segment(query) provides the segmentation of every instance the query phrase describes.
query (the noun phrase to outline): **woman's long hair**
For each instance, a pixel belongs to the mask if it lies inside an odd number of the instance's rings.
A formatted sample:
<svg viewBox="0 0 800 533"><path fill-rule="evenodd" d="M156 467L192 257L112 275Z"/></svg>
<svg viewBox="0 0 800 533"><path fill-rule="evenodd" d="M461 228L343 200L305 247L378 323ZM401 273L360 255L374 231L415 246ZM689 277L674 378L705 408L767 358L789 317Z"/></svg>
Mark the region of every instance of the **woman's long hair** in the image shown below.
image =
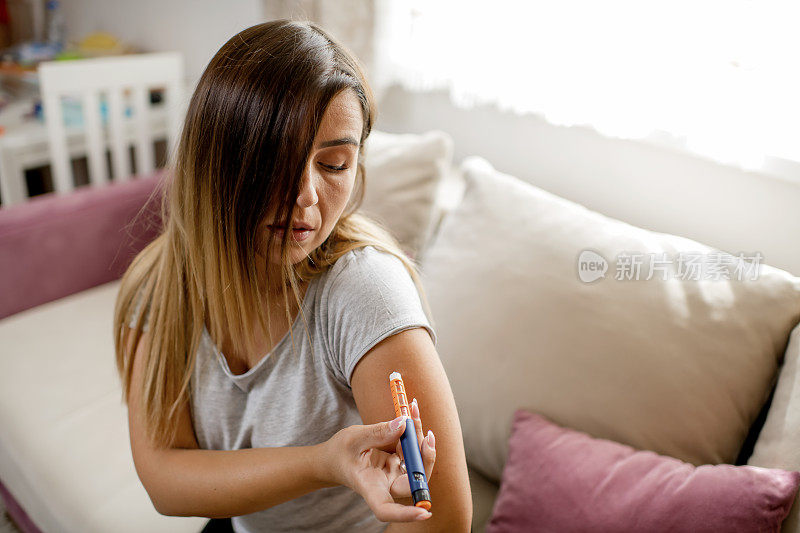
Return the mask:
<svg viewBox="0 0 800 533"><path fill-rule="evenodd" d="M249 27L227 41L206 66L191 99L161 199L161 226L159 236L136 256L122 278L115 306L114 335L117 368L122 383L124 403L128 404L134 356L147 323L147 341L143 346L143 387L140 393L150 441L167 448L175 442L179 411L191 401L190 381L203 328L207 325L212 339L223 339L228 333L236 353L255 353L250 325L258 322L269 336L270 295L257 278L256 260L269 261L274 233L270 232L267 253L258 257L267 213L275 213L274 221L291 221L305 168L319 124L332 98L343 90L353 90L362 105L363 126L354 188L350 201L326 241L294 266L289 259L289 230L280 241L281 284L287 322L291 324L287 286L292 292L309 335L298 287L329 268L341 256L354 249L372 245L401 259L420 293L426 313L433 320L415 262L404 254L396 239L382 225L357 212L363 200L365 184L364 145L376 117L374 99L359 61L341 44L313 22L279 19Z"/></svg>

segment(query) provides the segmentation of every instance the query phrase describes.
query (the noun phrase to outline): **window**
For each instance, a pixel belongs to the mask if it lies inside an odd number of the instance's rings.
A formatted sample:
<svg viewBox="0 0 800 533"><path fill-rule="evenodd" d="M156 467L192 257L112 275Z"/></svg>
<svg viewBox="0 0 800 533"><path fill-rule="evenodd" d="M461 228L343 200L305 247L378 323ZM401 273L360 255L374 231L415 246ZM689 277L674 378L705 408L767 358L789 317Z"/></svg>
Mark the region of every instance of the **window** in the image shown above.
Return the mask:
<svg viewBox="0 0 800 533"><path fill-rule="evenodd" d="M636 0L523 2L504 0L406 0L381 2L376 48L379 84L398 83L410 90L449 89L453 102L464 107L494 102L501 110L538 114L554 125L589 125L604 135L666 144L748 169L759 170L769 165L789 165L794 176L800 178L800 36L797 26L800 4L791 1L699 0Z"/></svg>

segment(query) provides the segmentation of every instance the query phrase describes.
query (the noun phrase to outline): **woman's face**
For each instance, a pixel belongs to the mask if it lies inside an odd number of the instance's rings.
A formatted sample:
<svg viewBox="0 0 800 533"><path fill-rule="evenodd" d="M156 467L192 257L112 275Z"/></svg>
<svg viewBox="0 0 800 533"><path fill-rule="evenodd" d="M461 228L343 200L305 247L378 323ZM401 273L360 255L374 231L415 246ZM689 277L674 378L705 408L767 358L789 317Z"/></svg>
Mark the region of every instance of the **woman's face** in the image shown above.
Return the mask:
<svg viewBox="0 0 800 533"><path fill-rule="evenodd" d="M306 231L293 230L290 236L289 248L291 264L297 264L326 240L347 204L354 186L363 121L360 103L354 92L350 89L341 92L333 98L324 115L302 177L301 187L295 204L294 219L295 227L305 225L312 229ZM283 235L281 229L271 226L275 216L274 212L266 217L262 227L264 248L272 233L275 239L270 254L269 264L280 265L280 240Z"/></svg>

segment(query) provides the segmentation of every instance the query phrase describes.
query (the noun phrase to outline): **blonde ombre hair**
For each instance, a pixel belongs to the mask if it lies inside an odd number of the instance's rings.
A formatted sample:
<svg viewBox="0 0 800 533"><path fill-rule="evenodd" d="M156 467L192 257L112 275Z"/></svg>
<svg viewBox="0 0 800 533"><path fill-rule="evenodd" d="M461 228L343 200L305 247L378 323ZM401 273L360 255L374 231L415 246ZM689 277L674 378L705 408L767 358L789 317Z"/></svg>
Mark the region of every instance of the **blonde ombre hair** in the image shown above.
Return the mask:
<svg viewBox="0 0 800 533"><path fill-rule="evenodd" d="M428 318L433 320L415 262L404 254L398 242L384 226L358 212L365 191L364 145L376 117L374 100L359 61L342 45L313 22L279 19L249 27L225 42L206 67L191 98L176 151L163 187L155 190L151 200L160 194L161 225L159 235L136 256L122 277L114 314L114 337L117 369L122 383L124 403L129 403L133 362L146 318L148 327L141 397L150 440L165 448L175 443L179 411L191 401L190 381L203 328L207 325L213 339L231 338L236 353L254 353L255 343L248 325L258 322L268 335L270 296L258 281L256 263L262 224L271 207L276 207L275 221L289 220L290 225L304 170L319 124L331 99L342 90L353 90L360 101L364 120L354 188L349 202L327 239L295 266L289 261L289 231L280 240L282 298L288 324L292 324L287 287L291 290L310 339L298 287L323 272L350 250L372 245L401 259L418 289ZM135 328L127 327L136 313ZM271 231L268 248L274 243ZM260 259L268 262L269 252Z"/></svg>

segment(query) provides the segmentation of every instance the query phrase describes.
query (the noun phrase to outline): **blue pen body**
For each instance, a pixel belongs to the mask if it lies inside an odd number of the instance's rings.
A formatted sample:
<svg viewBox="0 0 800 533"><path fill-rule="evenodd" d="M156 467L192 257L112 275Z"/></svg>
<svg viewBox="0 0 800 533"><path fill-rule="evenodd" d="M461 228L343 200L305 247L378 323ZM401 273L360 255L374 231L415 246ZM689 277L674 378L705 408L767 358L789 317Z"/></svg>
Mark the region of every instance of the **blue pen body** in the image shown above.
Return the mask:
<svg viewBox="0 0 800 533"><path fill-rule="evenodd" d="M415 505L422 501L430 502L430 494L422 460L414 423L411 418L406 418L406 425L405 430L400 439L404 460L405 466L408 476L412 497Z"/></svg>

